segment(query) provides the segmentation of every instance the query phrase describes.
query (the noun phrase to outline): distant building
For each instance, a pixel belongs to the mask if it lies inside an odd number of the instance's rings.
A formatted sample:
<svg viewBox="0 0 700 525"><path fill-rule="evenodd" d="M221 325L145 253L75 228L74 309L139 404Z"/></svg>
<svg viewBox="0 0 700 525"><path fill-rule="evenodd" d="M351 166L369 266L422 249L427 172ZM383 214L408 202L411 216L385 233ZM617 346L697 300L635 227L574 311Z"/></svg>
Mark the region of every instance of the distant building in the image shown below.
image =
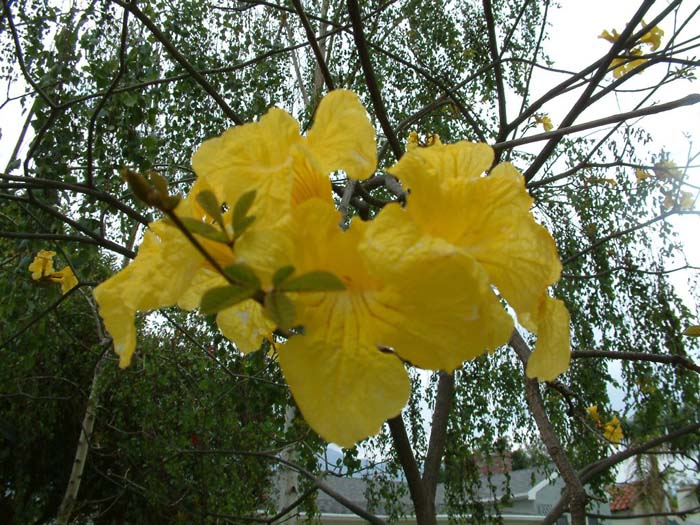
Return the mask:
<svg viewBox="0 0 700 525"><path fill-rule="evenodd" d="M510 481L508 485L505 473L492 474L489 479L484 476L477 495L479 501L488 507L493 504L494 497L499 499L506 495L509 486L512 497L508 505L498 504L504 525L534 525L542 523L545 516L560 499L565 484L557 474L545 475L540 470L529 468L510 472ZM367 510L380 517L385 518L388 510L382 506L372 508L368 496L368 482L362 479L330 476L323 480L331 488L362 508ZM326 494L319 491L316 502L321 514L319 520L322 524L349 525L364 523L363 519L353 513ZM436 498L437 522L445 525L448 521L444 484L438 484ZM415 523L415 519L411 516L413 509L410 497L406 495L397 502L407 517L397 522L403 524ZM609 514L608 505L601 505L592 512ZM604 521L589 517L589 525L602 525ZM570 521L564 516L556 523L566 525ZM469 516L463 516L464 522L469 523ZM392 483L403 483L398 480Z"/></svg>

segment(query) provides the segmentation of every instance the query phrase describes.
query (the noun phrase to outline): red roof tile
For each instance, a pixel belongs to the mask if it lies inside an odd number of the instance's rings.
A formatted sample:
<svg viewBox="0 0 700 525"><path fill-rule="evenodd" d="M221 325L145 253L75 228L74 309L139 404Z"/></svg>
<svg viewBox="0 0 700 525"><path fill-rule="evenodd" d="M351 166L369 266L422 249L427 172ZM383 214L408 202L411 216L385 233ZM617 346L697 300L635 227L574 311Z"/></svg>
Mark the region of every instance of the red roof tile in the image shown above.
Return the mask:
<svg viewBox="0 0 700 525"><path fill-rule="evenodd" d="M636 502L639 489L639 483L626 483L624 484L619 484L611 488L610 491L612 497L612 501L610 504L610 511L617 511L631 509Z"/></svg>

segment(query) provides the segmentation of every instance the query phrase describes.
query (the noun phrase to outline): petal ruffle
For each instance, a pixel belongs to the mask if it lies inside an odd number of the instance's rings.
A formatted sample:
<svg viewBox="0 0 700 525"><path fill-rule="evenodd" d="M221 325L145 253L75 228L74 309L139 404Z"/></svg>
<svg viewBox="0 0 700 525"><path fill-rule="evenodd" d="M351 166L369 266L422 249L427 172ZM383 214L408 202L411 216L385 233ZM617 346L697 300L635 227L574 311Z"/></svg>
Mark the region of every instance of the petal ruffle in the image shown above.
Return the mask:
<svg viewBox="0 0 700 525"><path fill-rule="evenodd" d="M493 149L486 144L462 141L447 145L439 144L429 147L412 149L404 155L398 163L388 170L392 174L406 184L409 189L416 180L422 177L437 177L443 180L447 178L457 178L463 180L468 180L479 178L493 163L494 156Z"/></svg>
<svg viewBox="0 0 700 525"><path fill-rule="evenodd" d="M491 175L469 185L465 204L466 212L464 232L457 242L485 268L491 280L506 300L519 312L531 311L536 308L537 302L547 287L558 280L561 268L555 244L549 232L535 222L529 211L532 201L525 189L522 175L510 164L504 162L492 170Z"/></svg>
<svg viewBox="0 0 700 525"><path fill-rule="evenodd" d="M321 101L314 117L314 123L306 138L306 146L315 157L324 175L337 170L344 170L351 179L363 179L372 174L376 167L377 160L376 151L375 132L357 95L351 91L339 89L328 93Z"/></svg>
<svg viewBox="0 0 700 525"><path fill-rule="evenodd" d="M314 430L325 439L345 447L351 447L358 441L379 431L384 421L399 414L409 397L410 383L403 365L394 355L383 353L374 347L347 345L335 345L328 341L321 341L305 336L294 336L279 349L279 362L290 389L305 419Z"/></svg>
<svg viewBox="0 0 700 525"><path fill-rule="evenodd" d="M175 304L191 282L191 277L201 264L202 257L179 231L160 220L150 225L150 230L146 232L136 258L130 265L95 288L94 295L107 330L112 335L115 352L120 356L120 367L124 368L129 365L136 346L136 333L134 323L134 313Z"/></svg>
<svg viewBox="0 0 700 525"><path fill-rule="evenodd" d="M281 206L284 210L288 209L293 178L291 150L293 146L301 142L298 122L286 112L277 108L272 108L257 122L231 128L218 137L205 141L193 155L192 164L198 176L206 180L211 187L216 189L218 198L233 206L242 193L257 189L257 200L263 200L270 203L270 210L275 211Z"/></svg>

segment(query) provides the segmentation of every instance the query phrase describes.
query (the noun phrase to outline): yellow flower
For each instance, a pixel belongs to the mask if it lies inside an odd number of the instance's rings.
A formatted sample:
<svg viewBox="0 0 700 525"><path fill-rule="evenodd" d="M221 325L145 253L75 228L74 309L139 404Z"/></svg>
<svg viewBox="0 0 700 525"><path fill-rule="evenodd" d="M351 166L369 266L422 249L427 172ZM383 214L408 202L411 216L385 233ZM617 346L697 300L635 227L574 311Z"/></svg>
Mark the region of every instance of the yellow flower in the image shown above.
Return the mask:
<svg viewBox="0 0 700 525"><path fill-rule="evenodd" d="M77 285L78 281L70 266L67 266L62 269L49 275L48 279L53 282L57 282L61 284L61 290L62 294L65 294Z"/></svg>
<svg viewBox="0 0 700 525"><path fill-rule="evenodd" d="M633 58L636 57L641 57L643 54L640 48L636 48L629 51L629 57L620 57L614 58L611 62L611 66L614 78L620 78L646 62L648 60L644 58Z"/></svg>
<svg viewBox="0 0 700 525"><path fill-rule="evenodd" d="M637 41L637 44L648 44L653 51L657 50L660 46L661 39L665 32L657 26L654 26ZM619 39L620 35L615 28L613 29L611 34L608 30L605 30L597 37L606 40L611 43L615 43ZM642 26L646 28L647 24L642 21Z"/></svg>
<svg viewBox="0 0 700 525"><path fill-rule="evenodd" d="M663 181L667 180L670 178L677 180L681 180L683 177L683 173L677 166L673 161L665 160L654 164L653 171L657 178Z"/></svg>
<svg viewBox="0 0 700 525"><path fill-rule="evenodd" d="M568 368L570 350L568 313L562 302L546 297L547 287L558 280L561 266L553 240L547 231L536 223L529 212L533 200L526 192L522 175L508 162L496 166L486 178L481 175L493 162L493 151L488 145L461 142L450 145L441 145L409 151L390 171L411 191L404 209L398 204L386 205L370 225L365 246L375 259L382 260L393 268L402 268L429 253L444 259L460 259L473 280L471 287L485 291L469 317L480 323L482 333L470 335L468 356L473 358L508 341L513 321L493 304L496 297L489 289L493 284L516 311L519 319L529 329L540 334L537 345L528 363L528 375L543 380L553 379ZM421 356L425 361L421 366L432 368L445 367L433 357ZM463 293L455 287L454 293Z"/></svg>
<svg viewBox="0 0 700 525"><path fill-rule="evenodd" d="M76 286L78 281L69 265L58 271L54 271L53 258L56 254L55 252L46 250L40 250L28 268L32 275L32 280L47 280L51 282L56 282L61 284L61 290L63 295Z"/></svg>
<svg viewBox="0 0 700 525"><path fill-rule="evenodd" d="M638 183L639 182L640 182L647 179L651 176L646 170L640 168L636 168L635 171L635 175Z"/></svg>
<svg viewBox="0 0 700 525"><path fill-rule="evenodd" d="M300 135L298 122L284 110L273 108L257 122L231 128L219 137L204 142L193 156L192 165L199 177L206 180L222 202L233 203L245 192L254 189L268 207L265 217L256 217L269 225L285 217L291 207L307 199L317 197L332 202L331 186L328 176L333 171L342 170L352 179L367 178L376 168L375 132L357 95L347 90L334 90L323 98L316 112L313 126L305 137Z"/></svg>
<svg viewBox="0 0 700 525"><path fill-rule="evenodd" d="M596 423L600 423L600 416L598 413L598 407L594 405L587 407L586 411L590 414L589 415Z"/></svg>
<svg viewBox="0 0 700 525"><path fill-rule="evenodd" d="M681 209L685 211L689 210L693 207L694 201L694 195L690 192L682 191L681 193L679 205Z"/></svg>
<svg viewBox="0 0 700 525"><path fill-rule="evenodd" d="M627 51L629 57L616 57L611 62L611 67L614 78L620 78L646 62L648 59L642 58L643 52L640 47L635 47ZM638 45L646 44L650 46L652 51L655 51L660 45L661 38L664 33L658 26L655 26L642 36L637 43ZM597 37L606 40L611 43L615 43L619 39L620 35L614 28L611 33L605 30ZM647 25L642 21L643 27Z"/></svg>
<svg viewBox="0 0 700 525"><path fill-rule="evenodd" d="M616 416L614 416L605 424L603 433L605 438L609 441L615 444L619 444L624 437L621 424Z"/></svg>
<svg viewBox="0 0 700 525"><path fill-rule="evenodd" d="M553 125L549 116L545 115L539 116L540 115L535 115L535 120L538 124L542 124L543 128L545 132L550 131L553 129Z"/></svg>
<svg viewBox="0 0 700 525"><path fill-rule="evenodd" d="M210 191L231 209L244 193L254 189L258 193L249 213L256 218L252 225L236 242L236 252L240 247L264 245L260 251L262 259L276 260L272 250L265 246L266 239L278 237L276 232L288 222L291 208L307 200L317 198L330 203L332 199L329 172L343 169L351 178L365 178L374 171L376 164L375 133L356 94L338 89L325 96L317 110L313 127L305 138L300 135L298 122L282 110L273 108L257 122L230 129L221 136L204 142L193 157L193 165L199 177L188 195L174 211L179 217L209 224L213 222L196 201L199 191ZM115 351L120 357L120 367L128 367L136 346L135 313L176 304L188 309L197 308L205 291L227 284L182 233L167 221L161 220L150 224L135 260L126 268L96 288L95 296L107 329L113 337ZM232 338L242 352L256 350L275 325L264 317L260 305L249 300L219 312L217 320L225 335ZM196 235L202 245L223 268L235 262L248 262L239 258L231 247ZM264 263L258 270L265 286L269 287L272 265Z"/></svg>
<svg viewBox="0 0 700 525"><path fill-rule="evenodd" d="M665 32L657 26L655 26L651 29L640 38L639 43L642 44L642 43L650 45L653 52L660 47L661 39ZM646 27L646 23L642 22L643 26Z"/></svg>
<svg viewBox="0 0 700 525"><path fill-rule="evenodd" d="M612 29L612 35L608 30L604 30L598 37L599 38L604 39L611 43L615 43L619 38L619 34L616 29Z"/></svg>
<svg viewBox="0 0 700 525"><path fill-rule="evenodd" d="M32 272L32 280L39 280L53 273L54 273L53 258L56 254L55 252L46 250L40 250L28 267L28 271Z"/></svg>

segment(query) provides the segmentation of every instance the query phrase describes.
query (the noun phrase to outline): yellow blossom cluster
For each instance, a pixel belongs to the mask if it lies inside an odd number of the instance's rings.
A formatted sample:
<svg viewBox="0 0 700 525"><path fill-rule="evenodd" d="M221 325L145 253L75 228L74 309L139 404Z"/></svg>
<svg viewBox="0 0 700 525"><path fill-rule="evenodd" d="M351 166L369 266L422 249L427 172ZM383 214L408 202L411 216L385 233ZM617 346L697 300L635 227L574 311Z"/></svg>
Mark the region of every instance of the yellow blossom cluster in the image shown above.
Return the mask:
<svg viewBox="0 0 700 525"><path fill-rule="evenodd" d="M627 56L614 58L611 63L614 78L620 78L646 62L647 58L642 58L644 53L640 45L648 45L652 51L656 51L660 46L664 31L657 26L654 26L643 35L635 44L638 47L631 47L627 52ZM598 37L612 43L616 43L620 36L616 29L612 29L612 33L605 29ZM643 28L647 26L643 21L642 23Z"/></svg>
<svg viewBox="0 0 700 525"><path fill-rule="evenodd" d="M32 275L32 279L38 281L44 280L52 282L60 283L62 295L66 293L76 286L78 281L69 265L60 270L54 271L53 258L56 254L55 252L46 250L40 250L28 267Z"/></svg>
<svg viewBox="0 0 700 525"><path fill-rule="evenodd" d="M526 374L544 381L552 379L569 368L569 315L563 303L548 296L547 289L559 279L561 266L552 236L530 215L532 200L525 189L523 176L508 162L490 169L495 156L489 145L464 142L443 145L436 135L421 145L416 134L409 137L408 151L389 171L408 191L405 205L389 203L370 222L354 218L346 229L332 197L330 174L341 170L352 180L366 179L377 170L375 132L358 97L348 90L335 90L322 98L311 130L302 136L298 122L282 109L272 108L256 122L239 126L203 143L192 158L198 178L189 193L166 218L151 223L133 263L96 288L95 297L123 368L129 365L136 346L135 313L173 304L216 314L219 328L243 352L255 351L277 331L285 334L285 342L276 346L279 364L295 400L308 423L324 438L347 447L378 431L385 419L398 415L408 399L410 387L405 365L451 372L465 362L508 342L515 323L502 304L506 300L523 326L539 336ZM132 176L148 199L158 202L160 190L146 188L144 179Z"/></svg>
<svg viewBox="0 0 700 525"><path fill-rule="evenodd" d="M549 116L545 114L546 115L536 115L534 116L535 122L542 125L545 132L551 131L553 129L553 125Z"/></svg>
<svg viewBox="0 0 700 525"><path fill-rule="evenodd" d="M603 422L599 413L596 404L591 406L587 407L587 412L596 424L599 429L602 430L604 438L614 444L620 443L624 437L621 424L618 418L614 415L608 422Z"/></svg>

